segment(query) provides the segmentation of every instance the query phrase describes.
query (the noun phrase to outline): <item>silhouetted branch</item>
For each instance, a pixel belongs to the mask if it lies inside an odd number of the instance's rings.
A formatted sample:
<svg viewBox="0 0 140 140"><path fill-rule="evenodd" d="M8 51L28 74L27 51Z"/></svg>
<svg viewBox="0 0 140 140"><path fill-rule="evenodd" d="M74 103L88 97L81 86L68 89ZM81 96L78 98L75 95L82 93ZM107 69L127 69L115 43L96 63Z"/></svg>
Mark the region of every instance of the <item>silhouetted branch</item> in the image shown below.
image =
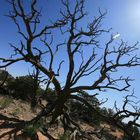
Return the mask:
<svg viewBox="0 0 140 140"><path fill-rule="evenodd" d="M99 40L102 33L107 33L111 30L102 29L102 22L107 12L102 12L99 8L98 16L94 17L85 27L82 24L87 13L85 11L85 0L75 0L74 2L69 0L61 0L62 4L64 8L60 12L61 17L55 21L48 24L42 25L41 20L42 10L38 9L38 2L40 1L34 0L28 2L29 6L27 10L22 0L7 0L11 7L8 15L14 23L21 38L20 42L18 46L11 44L10 45L14 50L14 52L9 59L4 58L0 58L0 68L5 68L15 63L23 60L31 64L35 69L32 76L34 82L32 86L34 87L33 99L35 99L39 85L45 81L46 93L50 87L54 87L54 89L56 96L54 100L46 105L41 107L41 111L34 118L29 121L22 121L12 118L5 117L0 115L1 119L5 121L3 124L0 124L0 128L14 128L0 137L1 138L9 133L10 134L14 133L17 131L24 129L24 125L37 122L43 117L50 118L49 127L62 115L62 120L65 131L70 130L72 134L88 139L92 139L89 135L92 133L83 132L78 123L70 116L68 107L66 105L69 99L75 100L83 104L90 109L101 118L101 120L119 128L133 140L133 136L127 128L134 126L140 126L137 122L140 115L140 111L139 107L136 107L129 97L134 97L129 95L125 97L124 104L122 110L117 108L115 104L116 113L112 116L107 116L99 111L95 106L90 104L86 99L77 95L83 95L85 90L96 91L104 91L107 89L116 90L120 92L124 91L128 91L132 80L130 77L121 76L114 77L113 74L119 73L120 68L128 68L138 66L140 65L140 57L134 54L137 49L138 42L131 46L122 40L117 45L113 42L117 37L112 35L106 45L102 44L103 48L101 49ZM65 74L62 73L62 77L65 76L64 86L61 85L61 75L60 70L61 72L63 61L64 63ZM53 140L54 139L47 131L48 128L44 127L43 129L46 136ZM126 125L122 120L131 117L135 118ZM62 55L63 51L66 57L66 58L57 59L56 55ZM60 36L64 39L60 44L56 36ZM131 111L125 107L129 104L135 111ZM107 101L107 98L105 101L95 102L93 103L100 105ZM39 46L34 43L38 40L41 45ZM53 33L53 32L60 32L54 36ZM40 77L40 72L45 78ZM86 81L81 82L83 77ZM42 44L46 48L41 48ZM57 61L57 68L55 67L56 63ZM57 42L54 46L55 40ZM90 95L86 98L92 97ZM4 80L1 85L6 81ZM60 49L62 46L62 52ZM88 81L90 77L90 83Z"/></svg>

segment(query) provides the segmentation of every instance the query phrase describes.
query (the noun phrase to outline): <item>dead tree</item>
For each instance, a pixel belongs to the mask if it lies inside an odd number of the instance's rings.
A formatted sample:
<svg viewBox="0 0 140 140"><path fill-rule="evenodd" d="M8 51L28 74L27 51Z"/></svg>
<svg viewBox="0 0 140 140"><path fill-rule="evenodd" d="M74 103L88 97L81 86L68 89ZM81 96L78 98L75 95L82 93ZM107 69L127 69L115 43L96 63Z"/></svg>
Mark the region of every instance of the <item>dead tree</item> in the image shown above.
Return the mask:
<svg viewBox="0 0 140 140"><path fill-rule="evenodd" d="M14 54L9 58L0 58L1 63L0 68L5 68L17 62L21 61L28 62L44 74L48 79L46 86L46 91L52 84L57 95L57 99L46 106L42 110L36 117L29 121L22 121L1 117L0 119L6 119L7 121L0 125L0 128L10 127L14 129L9 131L9 135L23 129L25 125L39 121L43 117L53 116L47 126L43 126L42 133L54 139L48 132L48 128L47 127L54 123L57 118L61 115L63 118L64 128L72 132L77 131L80 137L90 139L90 133L82 131L79 125L70 117L68 108L66 104L68 100L73 99L83 103L100 116L104 122L106 122L115 125L121 129L129 136L131 140L134 139L121 121L120 121L122 117L133 116L135 119L128 124L139 126L137 122L140 115L140 110L136 107L134 112L125 109L126 104L130 102L127 97L124 103L123 111L119 111L112 117L106 116L98 111L85 100L74 93L82 93L81 91L100 91L104 92L108 89L116 90L120 92L128 90L131 85L130 83L132 79L121 75L119 78L114 78L113 74L119 73L119 68L128 68L138 66L140 66L139 57L133 53L137 50L137 43L131 46L122 40L115 44L114 42L115 38L113 34L105 44L100 46L100 42L99 40L103 33L109 33L110 30L102 29L102 21L106 14L106 12L101 12L99 9L99 14L91 20L92 21L82 28L82 22L87 14L84 6L85 0L75 0L72 7L70 1L71 0L61 0L63 7L63 11L60 11L60 18L53 22L42 27L41 22L41 11L36 7L39 1L35 0L31 1L29 9L26 12L24 2L20 0L7 0L11 7L8 15L17 27L18 33L21 36L20 45L9 44L14 50ZM52 35L57 30L65 40L57 44L53 44L56 38ZM58 79L62 75L61 71L62 67L68 70L65 74L64 84L61 84L61 80ZM61 55L62 50L66 55L67 59L58 60L57 55ZM34 41L40 41L40 44L45 46L45 49L35 45ZM91 83L85 83L79 82L83 79L90 79ZM55 62L59 62L57 70L56 67ZM7 134L7 133L0 136L0 138ZM42 29L38 28L41 24ZM84 55L88 52L88 56ZM46 61L46 64L43 62ZM90 50L90 52L86 51Z"/></svg>

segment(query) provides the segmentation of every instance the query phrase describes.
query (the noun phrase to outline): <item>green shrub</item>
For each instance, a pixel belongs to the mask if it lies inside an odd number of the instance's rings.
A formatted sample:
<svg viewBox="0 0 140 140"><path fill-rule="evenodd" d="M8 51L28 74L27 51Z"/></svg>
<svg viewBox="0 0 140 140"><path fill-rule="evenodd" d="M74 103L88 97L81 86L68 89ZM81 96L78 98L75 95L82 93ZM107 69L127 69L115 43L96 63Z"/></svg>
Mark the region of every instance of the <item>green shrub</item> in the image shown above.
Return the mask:
<svg viewBox="0 0 140 140"><path fill-rule="evenodd" d="M0 102L0 108L4 109L5 108L10 107L8 106L12 103L12 99L9 97L4 97Z"/></svg>
<svg viewBox="0 0 140 140"><path fill-rule="evenodd" d="M43 123L41 120L35 123L33 123L26 125L23 131L26 135L31 137L34 136L41 127Z"/></svg>
<svg viewBox="0 0 140 140"><path fill-rule="evenodd" d="M12 115L16 117L16 116L20 114L20 110L21 109L17 108L12 112Z"/></svg>
<svg viewBox="0 0 140 140"><path fill-rule="evenodd" d="M61 135L59 139L62 140L70 140L70 134L68 133L63 133L65 134Z"/></svg>

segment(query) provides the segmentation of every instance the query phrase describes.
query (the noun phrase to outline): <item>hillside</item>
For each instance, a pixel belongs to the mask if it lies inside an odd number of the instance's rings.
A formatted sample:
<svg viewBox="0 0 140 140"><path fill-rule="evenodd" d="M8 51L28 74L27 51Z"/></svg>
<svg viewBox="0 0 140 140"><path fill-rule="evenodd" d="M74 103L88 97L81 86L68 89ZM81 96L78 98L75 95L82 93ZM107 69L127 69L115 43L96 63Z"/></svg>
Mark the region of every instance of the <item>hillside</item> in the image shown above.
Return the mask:
<svg viewBox="0 0 140 140"><path fill-rule="evenodd" d="M49 102L53 102L57 99L55 90L49 89L47 94L44 94L44 90L39 86L37 90L36 97L37 102L32 107L32 99L34 91L32 86L34 82L32 78L28 75L24 76L20 76L15 78L11 76L8 72L4 71L0 71L1 82L0 93L0 125L5 125L4 129L0 129L0 140L8 140L8 134L2 137L4 133L13 130L9 128L7 130L7 124L12 123L12 119L17 119L21 121L29 121L36 117L41 112L43 108L48 105ZM73 121L78 123L81 130L91 135L90 139L97 140L122 140L124 135L122 131L116 127L101 121L100 117L96 113L92 111L86 106L75 100L69 100L66 105L69 107L69 111ZM33 138L31 140L47 140L46 136L42 135L42 126L47 124L49 129L47 130L51 136L56 139L64 140L71 139L69 140L81 139L77 137L78 131L72 130L74 132L71 134L64 133L63 118L62 120L61 116L50 126L48 122L52 119L48 117L42 117L38 123L34 125L30 125L26 126L15 134L21 136L23 132L26 133L26 137L37 136L39 139ZM77 95L81 97L96 108L100 112L105 115L110 116L114 115L114 110L107 108L101 108L99 100L95 96L91 96L86 93L81 91L82 94ZM13 133L11 136L13 137ZM24 140L28 140L27 138ZM137 128L136 133L137 135ZM16 139L19 140L21 139Z"/></svg>
<svg viewBox="0 0 140 140"><path fill-rule="evenodd" d="M25 101L18 99L20 100L17 100L7 96L4 96L0 95L0 108L1 116L3 115L8 117L9 118L17 118L21 120L29 120L33 118L40 110L40 108L38 107L33 111L32 112L29 103ZM113 137L117 138L117 140L121 139L121 138L123 135L123 133L117 129L114 128L106 124L101 124L100 127L95 125L94 126L87 123L83 121L83 122L80 123L80 127L84 130L82 131L97 131L101 129L99 128L104 128L108 133L108 135L111 135L111 133ZM58 127L57 125L52 126L49 131L55 138L60 139L60 135L61 137L63 133L63 128L61 127L61 123L58 123ZM37 132L39 139L40 140L47 140L44 135L40 133L39 130L40 128L38 127L35 131ZM0 135L4 134L6 132L10 131L10 129L1 129L0 131ZM8 140L8 136L3 137L5 138L1 138L1 140ZM93 140L98 140L98 139L94 134L93 136ZM109 139L102 138L102 140L107 140ZM3 122L4 121L1 121L1 125ZM19 131L19 133L17 135L21 133Z"/></svg>

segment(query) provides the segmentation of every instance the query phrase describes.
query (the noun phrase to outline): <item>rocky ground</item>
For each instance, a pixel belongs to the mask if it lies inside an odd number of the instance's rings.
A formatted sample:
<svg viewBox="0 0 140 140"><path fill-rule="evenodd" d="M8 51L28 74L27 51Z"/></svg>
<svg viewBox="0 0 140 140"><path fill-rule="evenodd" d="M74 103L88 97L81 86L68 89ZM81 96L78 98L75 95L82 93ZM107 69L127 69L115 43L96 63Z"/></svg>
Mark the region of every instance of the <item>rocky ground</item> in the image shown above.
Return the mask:
<svg viewBox="0 0 140 140"><path fill-rule="evenodd" d="M29 120L33 118L39 110L39 109L33 112L34 111L31 111L30 105L26 102L20 100L16 100L9 97L0 95L0 113L7 116L8 117L17 118L21 120ZM118 130L111 130L111 128L110 126L106 124L103 124L99 127L105 127L106 129L110 129L110 133L118 138L118 139L121 138L123 134ZM51 128L50 131L51 133L54 137L59 139L63 132L63 130L60 126L58 129L54 127L55 128ZM82 122L81 125L81 126L83 130L87 130L94 131L96 128L86 123ZM43 134L38 131L37 133L39 140L48 140ZM4 133L9 131L11 129L0 129L0 135ZM19 138L16 140L31 140L27 137L23 139ZM6 136L1 139L2 140L8 140L9 138L10 137ZM98 140L95 136L93 139ZM2 122L2 121L0 122L1 124ZM10 138L11 140L13 139L11 138ZM20 132L19 133L20 135Z"/></svg>

